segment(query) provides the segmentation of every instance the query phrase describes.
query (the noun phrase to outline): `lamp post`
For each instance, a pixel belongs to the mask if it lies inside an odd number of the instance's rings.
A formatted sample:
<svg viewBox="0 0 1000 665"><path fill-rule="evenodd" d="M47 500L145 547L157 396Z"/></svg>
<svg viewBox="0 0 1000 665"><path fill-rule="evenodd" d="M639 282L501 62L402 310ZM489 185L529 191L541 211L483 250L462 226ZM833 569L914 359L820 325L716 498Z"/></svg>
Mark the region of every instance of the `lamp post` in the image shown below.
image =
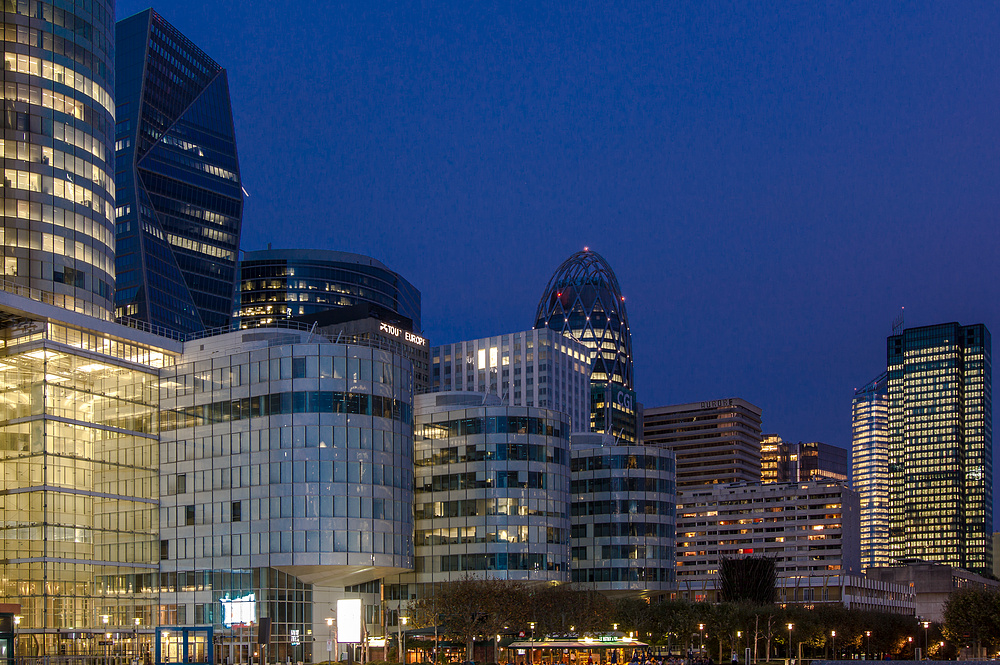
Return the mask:
<svg viewBox="0 0 1000 665"><path fill-rule="evenodd" d="M908 644L911 649L912 649L913 644L912 646L913 639L912 636L908 636L907 639ZM914 660L916 659L914 653Z"/></svg>
<svg viewBox="0 0 1000 665"><path fill-rule="evenodd" d="M925 642L923 658L926 659L928 658L927 649L928 651L928 630L930 623L929 621L921 621L922 625L924 629L925 637Z"/></svg>
<svg viewBox="0 0 1000 665"><path fill-rule="evenodd" d="M699 653L704 650L704 632L705 623L698 623L699 633Z"/></svg>
<svg viewBox="0 0 1000 665"><path fill-rule="evenodd" d="M787 648L788 660L791 664L791 655L792 651L791 648L792 636L792 632L794 625L793 623L787 623L788 637L788 643Z"/></svg>
<svg viewBox="0 0 1000 665"><path fill-rule="evenodd" d="M400 663L405 664L406 660L405 637L405 627L408 621L408 617L402 615L400 618L403 629L401 635L402 639L401 642Z"/></svg>
<svg viewBox="0 0 1000 665"><path fill-rule="evenodd" d="M870 629L865 631L866 639L866 647L865 660L869 659L870 649L870 639L871 633Z"/></svg>
<svg viewBox="0 0 1000 665"><path fill-rule="evenodd" d="M333 633L332 629L333 623L333 618L328 617L325 620L328 627L328 637L327 646L328 658L328 662L332 662L333 640Z"/></svg>
<svg viewBox="0 0 1000 665"><path fill-rule="evenodd" d="M22 617L19 615L15 615L13 619L14 626L13 645L13 654L16 660L17 651L17 647L18 637L17 633L20 622Z"/></svg>
<svg viewBox="0 0 1000 665"><path fill-rule="evenodd" d="M105 633L104 632L105 650L104 648L105 656L105 661L109 660L108 659L109 653L108 644L107 644L110 639L110 633L106 631L108 626L109 620L109 615L101 615L101 618Z"/></svg>
<svg viewBox="0 0 1000 665"><path fill-rule="evenodd" d="M141 619L138 617L134 617L134 637L135 651L133 659L133 665L138 665L139 659L139 627L141 623Z"/></svg>
<svg viewBox="0 0 1000 665"><path fill-rule="evenodd" d="M533 665L533 650L534 634L536 622L533 621L528 623L531 631L530 645L529 652L529 664ZM614 624L614 625L617 630L617 624Z"/></svg>
<svg viewBox="0 0 1000 665"><path fill-rule="evenodd" d="M831 630L831 633L833 650L832 657L833 655L833 660L837 660L836 643L836 630Z"/></svg>

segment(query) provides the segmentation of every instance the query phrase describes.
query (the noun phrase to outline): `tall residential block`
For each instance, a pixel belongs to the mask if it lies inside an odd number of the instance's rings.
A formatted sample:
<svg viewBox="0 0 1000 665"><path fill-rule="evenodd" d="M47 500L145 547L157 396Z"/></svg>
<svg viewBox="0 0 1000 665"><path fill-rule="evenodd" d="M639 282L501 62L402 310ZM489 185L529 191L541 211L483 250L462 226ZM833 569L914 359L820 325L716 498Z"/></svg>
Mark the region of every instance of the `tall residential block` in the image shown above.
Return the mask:
<svg viewBox="0 0 1000 665"><path fill-rule="evenodd" d="M908 329L887 339L888 390L888 423L889 559L916 559L947 564L974 572L991 574L993 558L992 537L992 462L991 335L983 323L963 327L956 322Z"/></svg>
<svg viewBox="0 0 1000 665"><path fill-rule="evenodd" d="M779 603L811 605L829 603L854 608L912 615L914 606L913 590L904 585L869 579L859 574L858 496L840 481L818 480L806 482L717 484L692 488L678 492L677 521L677 575L678 595L689 600L714 602L719 600L721 559L750 556L772 557L776 568L776 593Z"/></svg>
<svg viewBox="0 0 1000 665"><path fill-rule="evenodd" d="M707 484L741 482L761 482L761 409L743 399L728 398L701 402L647 408L643 415L643 442L648 445L656 445L671 448L676 454L677 490Z"/></svg>
<svg viewBox="0 0 1000 665"><path fill-rule="evenodd" d="M855 392L852 405L852 488L858 493L860 502L861 556L862 568L876 567L889 565L888 552L888 513L889 509L888 486L888 373L882 374Z"/></svg>
<svg viewBox="0 0 1000 665"><path fill-rule="evenodd" d="M0 140L0 157L3 161L2 198L3 289L69 310L107 320L111 317L115 272L114 94L115 82L114 3L110 0L95 0L74 10L44 2L4 2L0 36L4 45L2 136Z"/></svg>
<svg viewBox="0 0 1000 665"><path fill-rule="evenodd" d="M243 204L243 196L226 71L151 8L119 22L116 29L117 55L116 145L117 229L115 316L185 333L229 325L232 317Z"/></svg>
<svg viewBox="0 0 1000 665"><path fill-rule="evenodd" d="M559 266L546 286L537 308L534 327L552 329L583 343L589 350L591 368L590 431L610 434L623 443L636 443L639 438L638 415L639 409L634 390L631 336L624 298L616 277L607 261L595 252L586 249L572 255Z"/></svg>
<svg viewBox="0 0 1000 665"><path fill-rule="evenodd" d="M553 330L542 328L433 347L431 354L431 392L462 390L495 394L510 405L545 408L565 413L570 416L572 432L587 432L590 428L590 383L591 369L589 349L582 343Z"/></svg>

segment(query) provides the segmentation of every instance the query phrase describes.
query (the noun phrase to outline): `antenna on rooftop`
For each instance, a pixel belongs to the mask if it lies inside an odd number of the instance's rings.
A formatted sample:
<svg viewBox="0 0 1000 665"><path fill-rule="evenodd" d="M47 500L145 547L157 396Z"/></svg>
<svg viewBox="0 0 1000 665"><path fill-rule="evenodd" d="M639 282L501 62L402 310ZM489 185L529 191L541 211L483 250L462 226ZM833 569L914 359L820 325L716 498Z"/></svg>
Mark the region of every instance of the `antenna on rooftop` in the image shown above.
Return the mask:
<svg viewBox="0 0 1000 665"><path fill-rule="evenodd" d="M892 334L897 335L901 333L903 329L904 321L904 313L905 307L901 307L901 310L898 316L893 320L892 325Z"/></svg>

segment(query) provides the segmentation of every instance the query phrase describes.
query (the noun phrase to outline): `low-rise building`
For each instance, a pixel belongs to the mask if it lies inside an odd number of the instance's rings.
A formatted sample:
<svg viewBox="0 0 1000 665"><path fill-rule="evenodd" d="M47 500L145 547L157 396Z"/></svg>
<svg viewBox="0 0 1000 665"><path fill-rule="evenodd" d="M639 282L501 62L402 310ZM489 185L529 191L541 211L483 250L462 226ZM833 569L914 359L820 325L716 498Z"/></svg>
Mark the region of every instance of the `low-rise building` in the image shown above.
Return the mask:
<svg viewBox="0 0 1000 665"><path fill-rule="evenodd" d="M916 615L923 620L934 622L944 622L944 607L950 595L956 590L968 587L996 590L1000 590L1000 582L974 573L942 564L919 561L911 561L895 566L866 568L865 574L869 579L906 586L915 593Z"/></svg>

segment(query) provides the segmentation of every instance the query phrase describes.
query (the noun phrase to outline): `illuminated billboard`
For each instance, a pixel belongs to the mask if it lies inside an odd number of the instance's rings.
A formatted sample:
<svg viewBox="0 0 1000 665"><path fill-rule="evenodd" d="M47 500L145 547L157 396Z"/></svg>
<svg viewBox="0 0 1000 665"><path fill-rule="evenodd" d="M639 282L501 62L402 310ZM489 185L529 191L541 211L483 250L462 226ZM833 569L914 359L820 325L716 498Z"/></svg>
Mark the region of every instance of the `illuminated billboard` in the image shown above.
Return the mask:
<svg viewBox="0 0 1000 665"><path fill-rule="evenodd" d="M362 619L362 599L339 599L337 603L337 641L345 643L358 643L362 641L361 633Z"/></svg>

